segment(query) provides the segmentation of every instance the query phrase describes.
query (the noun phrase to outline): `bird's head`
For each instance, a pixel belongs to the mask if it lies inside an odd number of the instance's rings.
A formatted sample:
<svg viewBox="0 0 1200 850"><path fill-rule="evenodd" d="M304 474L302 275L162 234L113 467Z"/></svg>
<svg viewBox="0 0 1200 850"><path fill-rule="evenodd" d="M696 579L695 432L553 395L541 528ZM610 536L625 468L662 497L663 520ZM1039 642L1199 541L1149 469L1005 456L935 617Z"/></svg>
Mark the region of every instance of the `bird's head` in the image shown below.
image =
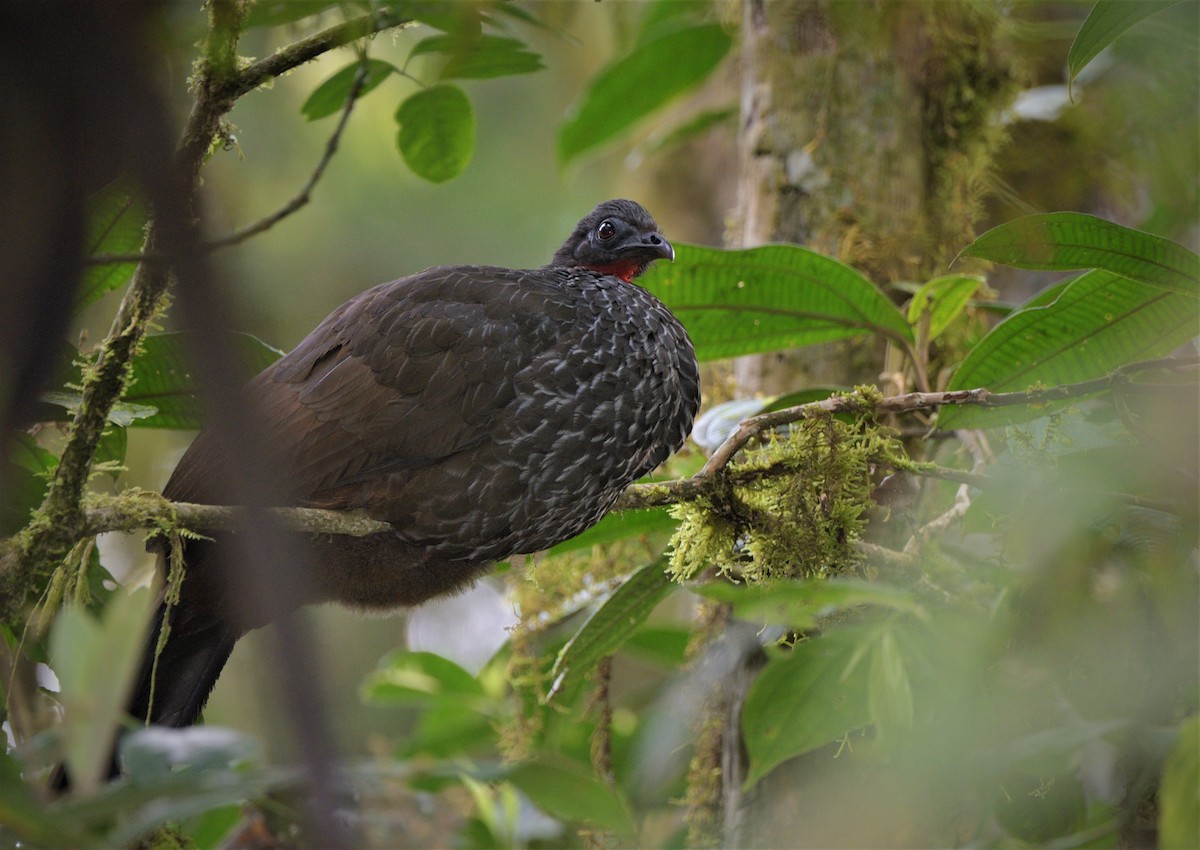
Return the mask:
<svg viewBox="0 0 1200 850"><path fill-rule="evenodd" d="M661 234L655 221L642 206L632 201L620 199L602 202L590 214L580 221L571 234L554 256L550 266L563 267L580 267L618 277L628 282L641 273L656 259L674 260L674 248Z"/></svg>

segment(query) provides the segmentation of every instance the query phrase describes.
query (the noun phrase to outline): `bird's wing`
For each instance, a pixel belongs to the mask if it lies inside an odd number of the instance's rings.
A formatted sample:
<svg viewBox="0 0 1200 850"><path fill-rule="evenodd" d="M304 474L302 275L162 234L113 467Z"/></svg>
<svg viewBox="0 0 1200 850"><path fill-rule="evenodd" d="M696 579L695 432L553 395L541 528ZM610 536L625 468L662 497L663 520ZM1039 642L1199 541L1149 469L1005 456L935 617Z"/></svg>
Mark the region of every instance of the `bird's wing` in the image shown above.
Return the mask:
<svg viewBox="0 0 1200 850"><path fill-rule="evenodd" d="M291 352L251 382L251 395L265 422L268 461L286 474L294 503L334 508L367 507L379 494L368 485L395 473L426 468L480 447L489 437L489 425L517 396L514 378L534 360L559 344L559 329L570 324L575 308L537 273L488 267L441 267L368 290L340 307ZM164 493L174 500L218 501L212 470L213 438L203 431L180 463Z"/></svg>

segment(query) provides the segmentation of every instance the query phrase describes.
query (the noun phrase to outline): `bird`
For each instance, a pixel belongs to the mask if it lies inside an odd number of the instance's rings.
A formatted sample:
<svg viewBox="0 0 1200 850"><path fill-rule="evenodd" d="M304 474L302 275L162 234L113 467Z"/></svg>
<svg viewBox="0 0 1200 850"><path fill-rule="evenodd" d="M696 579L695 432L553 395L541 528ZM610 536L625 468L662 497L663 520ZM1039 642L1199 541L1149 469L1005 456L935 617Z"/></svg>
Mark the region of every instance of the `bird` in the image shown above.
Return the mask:
<svg viewBox="0 0 1200 850"><path fill-rule="evenodd" d="M249 382L268 447L266 462L282 472L289 506L362 511L392 528L362 537L315 537L309 541L313 574L303 604L332 602L374 611L414 606L469 587L498 561L547 549L598 523L628 485L659 466L686 441L701 400L696 354L685 328L660 300L634 282L654 261L674 261L674 248L642 205L621 199L602 202L578 223L545 267L521 270L479 265L439 266L369 289L338 307L292 350ZM212 553L220 541L187 539L183 543L183 579L177 603L161 596L127 710L138 723L182 727L196 722L234 646L246 632L269 624L261 612L239 603ZM180 459L162 494L171 501L225 504L216 458L223 448L204 428ZM172 567L170 546L157 545L160 585Z"/></svg>

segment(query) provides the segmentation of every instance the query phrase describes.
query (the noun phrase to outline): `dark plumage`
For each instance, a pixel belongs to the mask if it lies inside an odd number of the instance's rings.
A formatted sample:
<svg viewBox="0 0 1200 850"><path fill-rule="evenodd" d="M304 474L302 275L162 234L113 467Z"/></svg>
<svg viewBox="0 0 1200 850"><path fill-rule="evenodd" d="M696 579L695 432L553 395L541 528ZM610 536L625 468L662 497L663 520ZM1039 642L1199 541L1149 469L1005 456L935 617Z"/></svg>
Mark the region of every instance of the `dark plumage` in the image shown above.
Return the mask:
<svg viewBox="0 0 1200 850"><path fill-rule="evenodd" d="M463 588L499 559L542 550L587 529L605 514L626 485L656 467L684 443L700 400L694 350L682 326L657 299L630 281L656 259L673 259L674 252L644 208L629 200L605 201L581 221L547 267L527 271L481 266L441 266L370 289L340 306L290 353L252 380L252 396L261 404L272 465L285 473L292 505L359 510L392 524L395 532L359 538L316 538L313 542L316 579L309 602L333 601L373 609L409 606ZM172 633L158 664L153 709L149 710L150 666L157 626L130 711L138 718L176 727L194 722L238 636L266 623L229 616L238 604L215 571L207 542L188 542L182 602L171 611ZM224 503L213 460L220 447L203 430L181 460L163 493L174 501Z"/></svg>

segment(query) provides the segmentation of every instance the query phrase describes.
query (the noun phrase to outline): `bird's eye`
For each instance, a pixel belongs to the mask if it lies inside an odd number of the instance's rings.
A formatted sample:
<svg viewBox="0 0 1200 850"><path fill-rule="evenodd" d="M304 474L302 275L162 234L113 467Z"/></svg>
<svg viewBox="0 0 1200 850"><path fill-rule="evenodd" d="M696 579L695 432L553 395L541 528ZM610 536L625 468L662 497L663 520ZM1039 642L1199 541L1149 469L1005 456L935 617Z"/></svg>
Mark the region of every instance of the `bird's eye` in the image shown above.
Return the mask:
<svg viewBox="0 0 1200 850"><path fill-rule="evenodd" d="M603 220L597 228L597 236L602 240L607 240L612 238L616 233L616 227L610 220Z"/></svg>

